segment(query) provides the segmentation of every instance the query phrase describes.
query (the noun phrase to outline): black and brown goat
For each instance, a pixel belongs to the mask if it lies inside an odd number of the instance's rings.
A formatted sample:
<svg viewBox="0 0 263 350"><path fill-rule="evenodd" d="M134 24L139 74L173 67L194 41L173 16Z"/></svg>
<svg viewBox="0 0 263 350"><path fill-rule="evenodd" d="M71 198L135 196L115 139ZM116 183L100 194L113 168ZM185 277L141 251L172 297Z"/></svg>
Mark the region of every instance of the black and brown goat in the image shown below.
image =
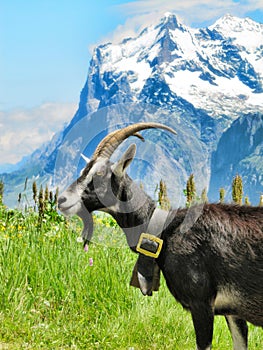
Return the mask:
<svg viewBox="0 0 263 350"><path fill-rule="evenodd" d="M191 312L196 335L197 350L206 350L211 349L214 315L225 315L232 337L234 350L247 350L247 336L248 330L246 321L258 326L263 326L263 208L258 207L210 204L167 212L156 208L156 203L134 183L126 173L126 168L134 158L136 147L132 144L118 162L114 164L110 162L111 155L124 139L132 135L142 138L138 131L149 128L161 128L174 132L169 128L159 123L138 123L109 134L98 146L79 179L70 186L59 198L59 209L66 215L78 214L84 221L83 238L85 244L91 239L93 228L91 212L97 210L108 212L114 217L126 235L128 243L132 250L140 252L135 272L138 284L145 295L152 295L154 271L157 265L161 270L171 293L181 304Z"/></svg>

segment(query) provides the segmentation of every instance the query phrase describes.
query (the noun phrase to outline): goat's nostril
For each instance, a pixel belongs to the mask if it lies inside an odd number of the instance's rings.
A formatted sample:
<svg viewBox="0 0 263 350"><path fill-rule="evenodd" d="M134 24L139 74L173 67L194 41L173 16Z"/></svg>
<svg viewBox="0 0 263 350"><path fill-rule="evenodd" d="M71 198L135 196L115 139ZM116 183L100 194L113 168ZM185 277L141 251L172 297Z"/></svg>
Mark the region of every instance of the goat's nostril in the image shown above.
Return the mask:
<svg viewBox="0 0 263 350"><path fill-rule="evenodd" d="M67 200L65 196L60 196L58 199L58 204L59 206L66 202Z"/></svg>

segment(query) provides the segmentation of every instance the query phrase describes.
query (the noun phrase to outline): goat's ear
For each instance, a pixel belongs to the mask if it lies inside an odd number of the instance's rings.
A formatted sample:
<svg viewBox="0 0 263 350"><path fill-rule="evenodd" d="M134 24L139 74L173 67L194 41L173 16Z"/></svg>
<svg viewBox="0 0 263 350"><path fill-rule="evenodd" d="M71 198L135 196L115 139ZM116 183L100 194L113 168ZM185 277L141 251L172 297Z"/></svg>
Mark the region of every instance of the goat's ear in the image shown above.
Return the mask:
<svg viewBox="0 0 263 350"><path fill-rule="evenodd" d="M137 145L133 144L129 146L129 147L126 151L122 156L119 161L112 166L112 170L115 175L119 175L119 176L123 175L127 167L129 166L133 159L135 155L136 151L136 146Z"/></svg>

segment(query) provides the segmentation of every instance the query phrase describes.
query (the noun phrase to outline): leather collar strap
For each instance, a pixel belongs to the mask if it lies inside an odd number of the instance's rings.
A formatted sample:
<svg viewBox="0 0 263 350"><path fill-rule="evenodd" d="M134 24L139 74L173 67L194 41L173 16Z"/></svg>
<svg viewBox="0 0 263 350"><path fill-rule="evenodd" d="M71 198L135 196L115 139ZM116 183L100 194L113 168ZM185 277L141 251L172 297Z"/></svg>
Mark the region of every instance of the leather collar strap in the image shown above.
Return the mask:
<svg viewBox="0 0 263 350"><path fill-rule="evenodd" d="M139 252L139 256L134 268L131 280L130 285L136 287L140 289L143 295L151 296L153 291L158 291L160 283L160 270L155 260L159 256L162 246L162 241L160 238L163 231L169 222L168 218L169 212L161 209L157 207L154 211L147 228L147 233L142 233L140 238L136 250Z"/></svg>

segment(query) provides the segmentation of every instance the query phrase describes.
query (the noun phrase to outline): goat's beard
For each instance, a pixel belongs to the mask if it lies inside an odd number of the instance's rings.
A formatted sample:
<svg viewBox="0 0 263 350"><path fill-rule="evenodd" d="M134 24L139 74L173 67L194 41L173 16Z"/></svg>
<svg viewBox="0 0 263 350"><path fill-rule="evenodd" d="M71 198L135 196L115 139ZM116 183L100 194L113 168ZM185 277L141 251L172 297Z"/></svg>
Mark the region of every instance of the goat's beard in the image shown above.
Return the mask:
<svg viewBox="0 0 263 350"><path fill-rule="evenodd" d="M93 235L93 221L92 214L88 211L84 205L83 204L77 214L82 220L83 224L82 236L84 249L88 246L89 242L90 242Z"/></svg>

